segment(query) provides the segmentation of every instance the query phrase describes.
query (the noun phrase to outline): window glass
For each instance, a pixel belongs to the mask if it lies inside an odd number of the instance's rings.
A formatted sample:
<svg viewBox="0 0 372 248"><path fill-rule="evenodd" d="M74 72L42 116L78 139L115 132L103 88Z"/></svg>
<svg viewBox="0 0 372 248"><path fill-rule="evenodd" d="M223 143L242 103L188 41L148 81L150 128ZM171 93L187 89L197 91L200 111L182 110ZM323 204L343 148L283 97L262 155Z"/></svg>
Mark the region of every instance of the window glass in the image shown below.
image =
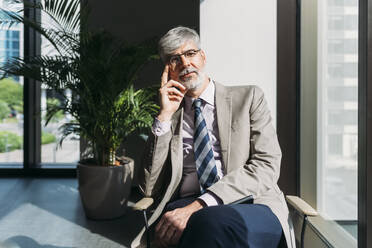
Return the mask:
<svg viewBox="0 0 372 248"><path fill-rule="evenodd" d="M338 39L330 39L328 43L328 50L330 54L337 55L341 55L345 53L347 53L356 54L358 45L357 40L353 39L346 39L342 40Z"/></svg>
<svg viewBox="0 0 372 248"><path fill-rule="evenodd" d="M317 138L318 158L317 168L318 172L317 185L317 208L325 219L334 221L344 228L348 233L357 238L357 148L358 102L358 40L357 36L358 28L358 0L328 0L326 1L318 1L318 53L317 111Z"/></svg>
<svg viewBox="0 0 372 248"><path fill-rule="evenodd" d="M42 140L41 155L41 160L42 164L55 167L66 166L64 165L72 166L76 166L78 159L79 161L80 144L79 135L71 135L64 140L61 147L59 141L61 137L61 133L59 127L73 118L69 115L59 111L46 126L45 124L47 111L48 106L57 105L62 103L66 100L54 91L42 86L41 91L42 133L41 142ZM46 39L42 37L41 54L50 56L57 55L57 53ZM42 14L41 19L44 27L49 28L54 26L54 22L50 17L43 13ZM66 94L69 99L71 96L67 90Z"/></svg>
<svg viewBox="0 0 372 248"><path fill-rule="evenodd" d="M12 43L12 47L14 50L18 50L19 48L19 41L13 41Z"/></svg>
<svg viewBox="0 0 372 248"><path fill-rule="evenodd" d="M22 167L23 159L23 78L17 77L9 77L4 79L0 80L0 167ZM9 28L5 25L0 25L0 66L13 57L23 57L23 47L19 44L23 44L23 25L16 23ZM16 11L16 8L9 6L6 1L0 0L0 7L9 10Z"/></svg>
<svg viewBox="0 0 372 248"><path fill-rule="evenodd" d="M5 40L6 38L6 31L4 30L0 30L0 40Z"/></svg>

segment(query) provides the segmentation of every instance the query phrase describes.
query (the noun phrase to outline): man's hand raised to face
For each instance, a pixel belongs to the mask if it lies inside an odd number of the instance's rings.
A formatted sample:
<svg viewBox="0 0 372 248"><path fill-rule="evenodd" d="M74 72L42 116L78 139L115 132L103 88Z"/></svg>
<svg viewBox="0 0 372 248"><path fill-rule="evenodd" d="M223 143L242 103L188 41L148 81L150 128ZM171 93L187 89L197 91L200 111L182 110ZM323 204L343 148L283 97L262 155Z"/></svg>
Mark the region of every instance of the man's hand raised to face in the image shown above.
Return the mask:
<svg viewBox="0 0 372 248"><path fill-rule="evenodd" d="M165 121L169 121L178 108L187 90L185 86L180 83L176 81L171 79L169 81L169 65L166 65L163 72L161 79L161 88L159 89L160 101L160 109L159 114L157 118L162 122Z"/></svg>

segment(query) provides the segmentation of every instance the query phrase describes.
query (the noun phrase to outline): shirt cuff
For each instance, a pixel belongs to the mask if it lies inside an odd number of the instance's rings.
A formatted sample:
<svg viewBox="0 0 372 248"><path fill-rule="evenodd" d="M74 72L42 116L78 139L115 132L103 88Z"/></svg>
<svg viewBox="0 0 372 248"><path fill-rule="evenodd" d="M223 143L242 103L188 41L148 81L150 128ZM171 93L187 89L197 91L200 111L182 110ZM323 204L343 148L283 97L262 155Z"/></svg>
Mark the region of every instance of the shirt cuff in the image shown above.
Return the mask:
<svg viewBox="0 0 372 248"><path fill-rule="evenodd" d="M209 207L212 206L216 206L221 204L219 202L214 195L208 192L207 192L197 198L201 200L205 203L205 205Z"/></svg>
<svg viewBox="0 0 372 248"><path fill-rule="evenodd" d="M166 121L162 122L155 118L155 119L152 126L152 131L154 135L159 136L166 134L169 130L170 132L171 125L171 121Z"/></svg>

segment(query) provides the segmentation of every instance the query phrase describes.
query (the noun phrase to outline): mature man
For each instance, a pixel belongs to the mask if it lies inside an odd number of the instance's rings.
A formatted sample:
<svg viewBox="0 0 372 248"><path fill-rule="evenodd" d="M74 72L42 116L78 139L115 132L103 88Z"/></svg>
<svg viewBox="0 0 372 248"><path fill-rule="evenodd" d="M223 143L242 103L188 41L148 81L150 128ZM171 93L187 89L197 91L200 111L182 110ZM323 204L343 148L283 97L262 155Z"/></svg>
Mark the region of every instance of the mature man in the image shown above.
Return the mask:
<svg viewBox="0 0 372 248"><path fill-rule="evenodd" d="M177 27L169 31L159 41L159 53L165 65L161 80L160 97L160 112L155 120L144 162L143 175L140 180L140 186L146 196L156 199L155 209L149 221L154 234L154 242L163 248L174 244L180 247L232 247L295 247L293 233L288 216L288 211L283 194L277 185L280 169L281 153L276 134L272 125L270 113L262 91L255 86L226 87L210 79L205 73L206 55L200 47L199 35L193 30L185 27ZM228 204L248 196L252 196L253 204ZM131 247L137 247L145 243L143 232L133 242Z"/></svg>

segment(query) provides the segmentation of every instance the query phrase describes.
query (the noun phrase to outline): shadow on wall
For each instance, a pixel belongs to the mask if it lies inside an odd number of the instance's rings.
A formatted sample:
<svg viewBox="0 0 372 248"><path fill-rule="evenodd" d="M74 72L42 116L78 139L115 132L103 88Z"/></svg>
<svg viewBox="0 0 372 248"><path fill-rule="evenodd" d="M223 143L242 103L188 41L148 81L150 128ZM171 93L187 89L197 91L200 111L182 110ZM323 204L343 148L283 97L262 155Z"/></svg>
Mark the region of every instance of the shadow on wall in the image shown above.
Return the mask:
<svg viewBox="0 0 372 248"><path fill-rule="evenodd" d="M121 144L119 151L123 151L124 155L129 157L133 159L134 161L134 167L133 176L132 187L139 185L138 184L138 172L141 166L142 159L145 145L146 145L147 136L143 135L139 136L139 135L134 134L130 136L126 139L128 140ZM116 154L120 156L123 154Z"/></svg>

